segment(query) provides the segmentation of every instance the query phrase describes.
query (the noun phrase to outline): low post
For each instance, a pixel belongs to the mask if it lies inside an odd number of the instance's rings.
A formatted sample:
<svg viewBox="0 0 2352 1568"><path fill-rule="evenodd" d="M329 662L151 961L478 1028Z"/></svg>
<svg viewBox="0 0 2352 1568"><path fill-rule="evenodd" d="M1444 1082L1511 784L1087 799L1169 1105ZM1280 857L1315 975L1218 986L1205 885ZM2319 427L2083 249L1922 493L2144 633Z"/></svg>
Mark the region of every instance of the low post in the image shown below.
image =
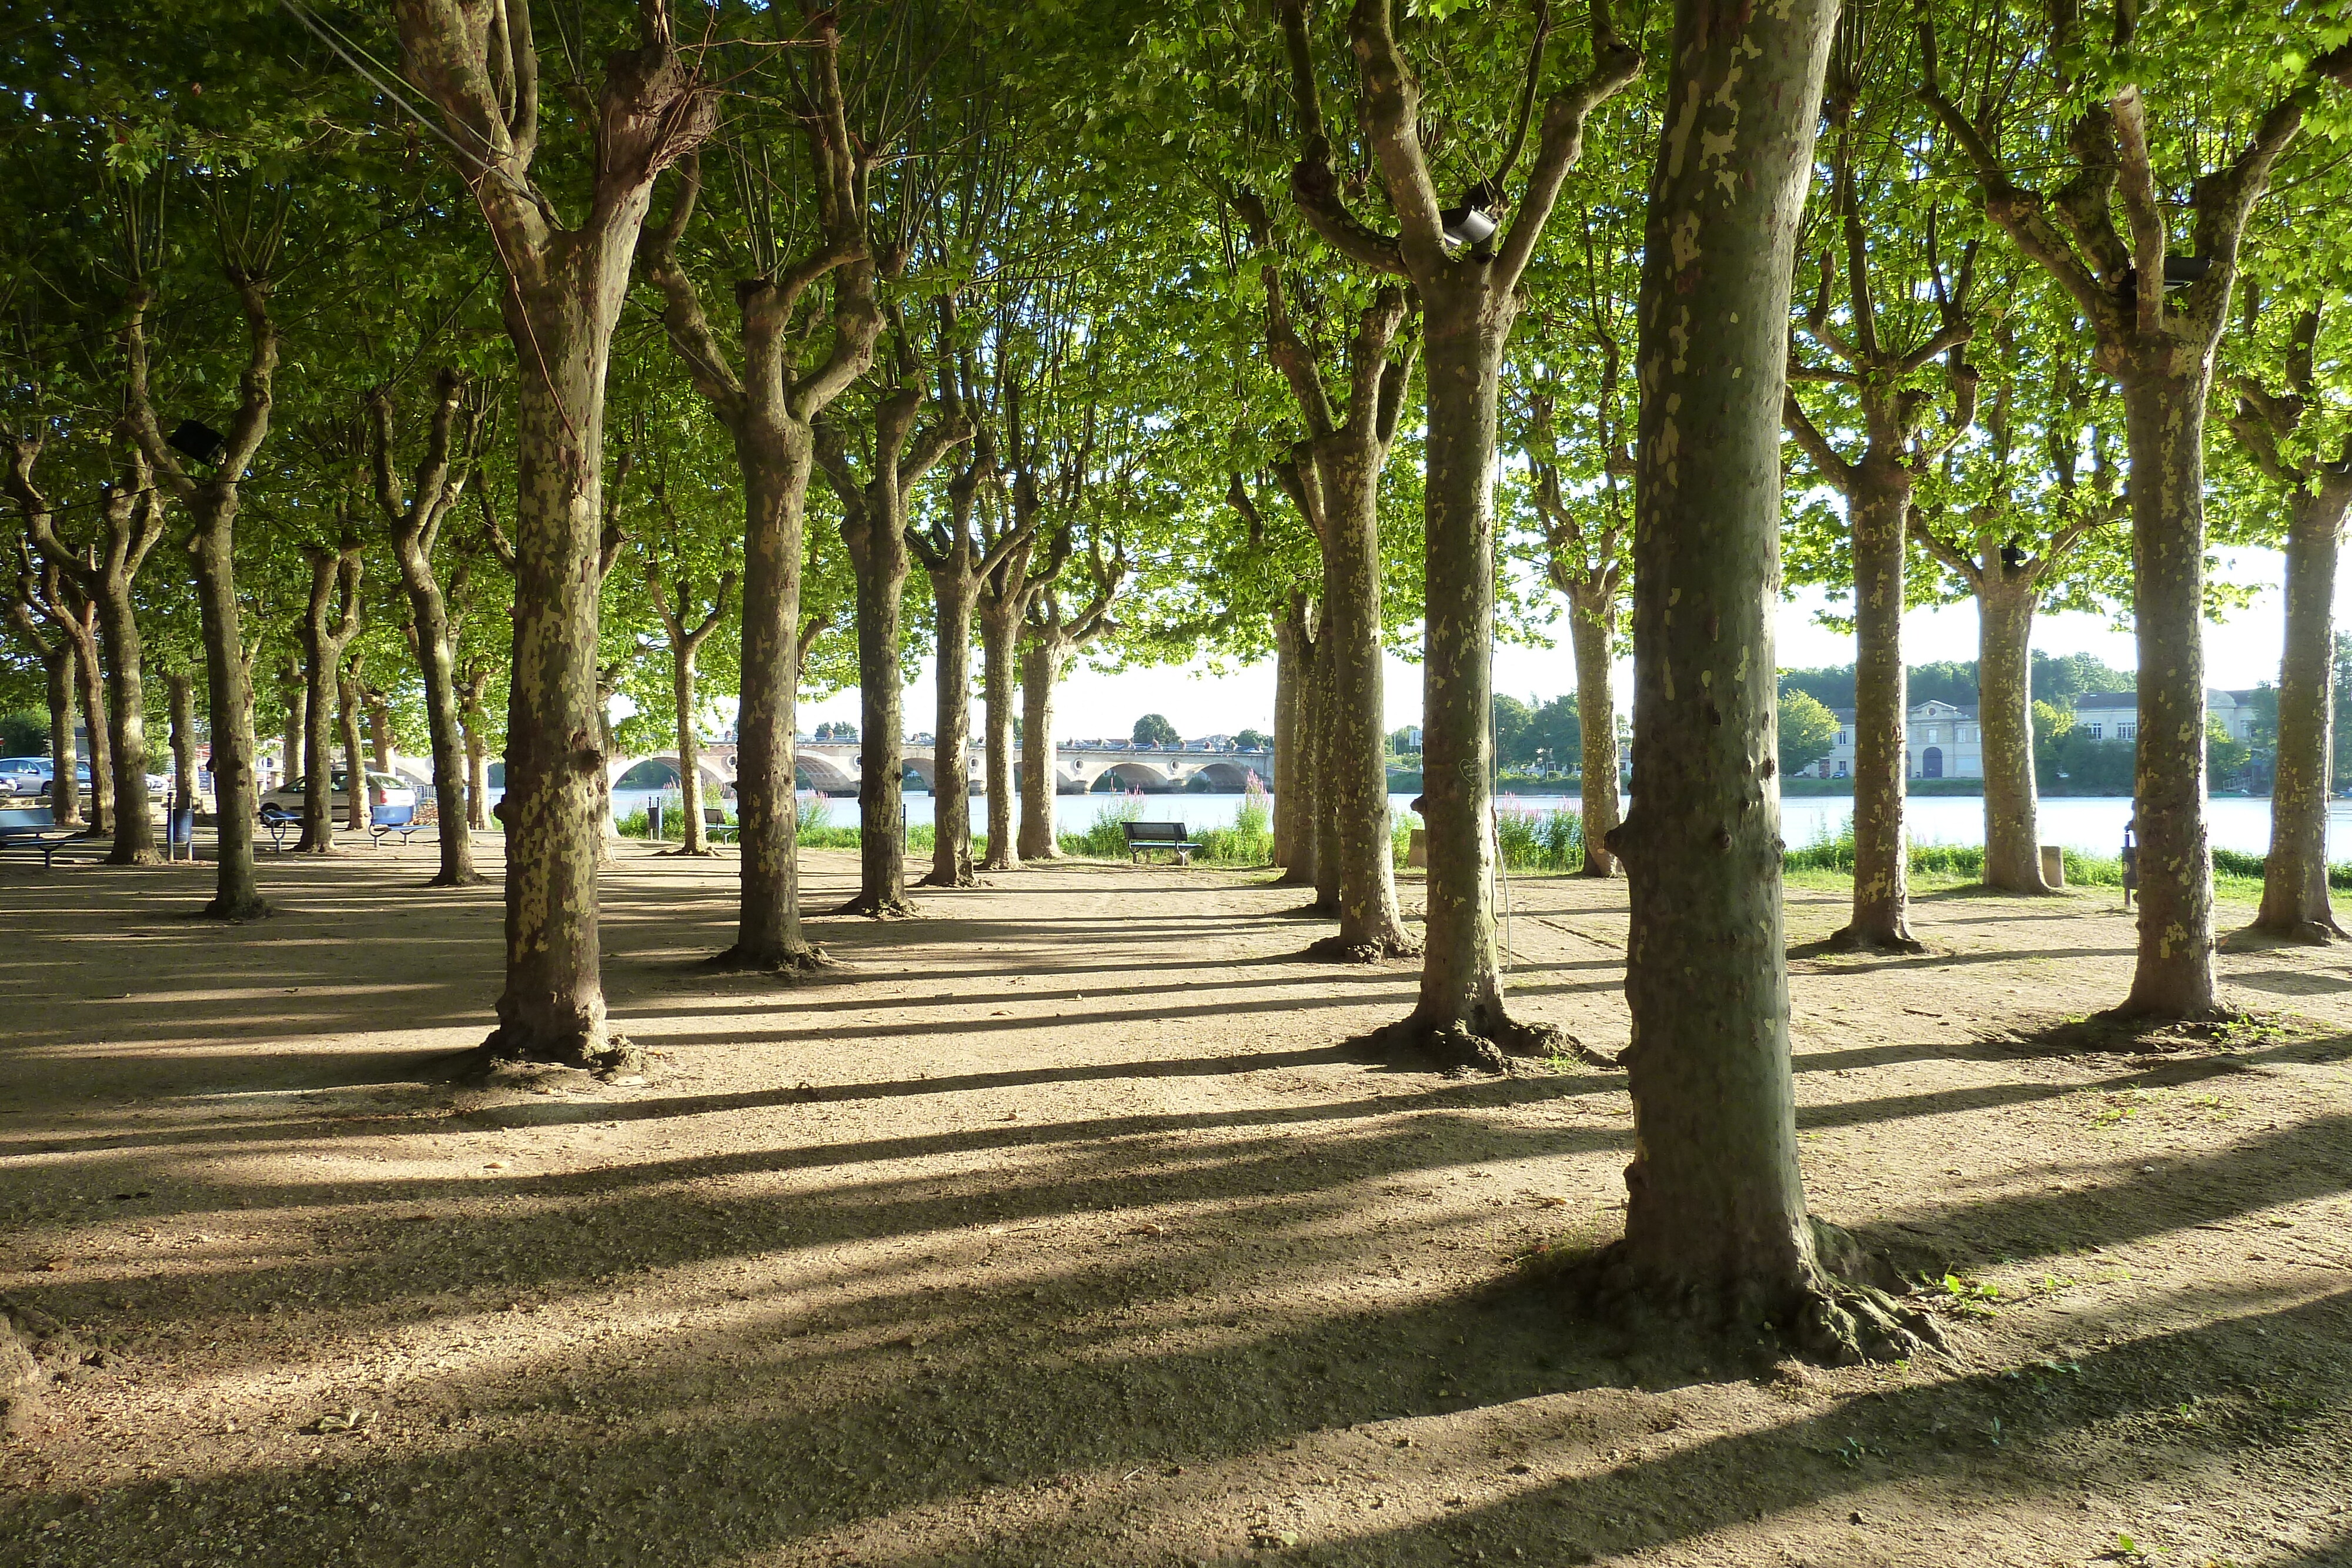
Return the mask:
<svg viewBox="0 0 2352 1568"><path fill-rule="evenodd" d="M663 838L663 807L658 798L648 800L646 807L648 818L648 840L658 842Z"/></svg>
<svg viewBox="0 0 2352 1568"><path fill-rule="evenodd" d="M2063 847L2045 843L2040 847L2042 878L2046 884L2055 890L2065 886Z"/></svg>

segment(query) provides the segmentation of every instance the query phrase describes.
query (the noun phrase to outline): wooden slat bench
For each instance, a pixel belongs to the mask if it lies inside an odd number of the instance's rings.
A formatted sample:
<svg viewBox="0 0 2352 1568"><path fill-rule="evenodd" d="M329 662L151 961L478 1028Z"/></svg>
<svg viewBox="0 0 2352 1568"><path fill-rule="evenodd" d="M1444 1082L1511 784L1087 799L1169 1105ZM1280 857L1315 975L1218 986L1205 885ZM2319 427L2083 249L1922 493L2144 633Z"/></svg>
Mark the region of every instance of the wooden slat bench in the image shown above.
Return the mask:
<svg viewBox="0 0 2352 1568"><path fill-rule="evenodd" d="M1185 825L1179 822L1128 821L1121 824L1132 863L1140 863L1148 852L1165 851L1172 852L1177 865L1189 865L1191 853L1204 848L1202 844L1187 840Z"/></svg>

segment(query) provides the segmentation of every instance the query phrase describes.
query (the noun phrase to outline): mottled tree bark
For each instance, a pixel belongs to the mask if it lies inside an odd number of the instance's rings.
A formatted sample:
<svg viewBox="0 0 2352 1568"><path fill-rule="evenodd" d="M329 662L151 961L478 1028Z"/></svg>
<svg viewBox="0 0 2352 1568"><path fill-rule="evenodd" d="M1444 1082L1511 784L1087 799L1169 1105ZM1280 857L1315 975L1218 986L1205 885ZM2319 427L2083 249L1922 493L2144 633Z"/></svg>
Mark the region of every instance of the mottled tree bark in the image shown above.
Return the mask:
<svg viewBox="0 0 2352 1568"><path fill-rule="evenodd" d="M1067 653L1053 646L1049 638L1033 635L1022 651L1023 739L1020 755L1021 810L1018 852L1024 861L1050 861L1063 858L1057 841L1055 812L1057 784L1056 745L1053 738L1053 698Z"/></svg>
<svg viewBox="0 0 2352 1568"><path fill-rule="evenodd" d="M147 294L134 290L121 335L127 363L124 423L153 473L153 483L182 505L192 522L189 538L205 647L218 844L215 896L204 912L208 917L241 921L268 913L259 890L254 842L257 803L251 674L235 578L234 528L241 507L241 480L269 433L279 342L269 313L270 282L236 264L224 267L247 322L250 350L223 459L208 478L191 476L163 438L149 390L148 345L144 327Z"/></svg>
<svg viewBox="0 0 2352 1568"><path fill-rule="evenodd" d="M2352 503L2352 440L2338 440L2332 463L2320 458L2327 411L2318 393L2314 351L2322 321L2318 308L2297 316L2285 350L2285 390L2274 392L2251 374L2238 378L2239 405L2229 423L2253 466L2285 493L2285 640L2278 693L2275 771L2272 794L2272 832L2262 904L2253 927L2273 936L2320 943L2347 935L2333 916L2326 862L2327 810L2333 779L2334 632L2332 614L2342 529ZM2249 311L2250 330L2259 308Z"/></svg>
<svg viewBox="0 0 2352 1568"><path fill-rule="evenodd" d="M2210 351L2185 375L2132 364L2122 373L2134 528L2133 608L2138 658L2134 815L2139 848L2138 953L2126 1014L2168 1019L2209 1017L2219 1009L2212 957L2214 936L2210 853L2204 816L2207 758L2202 628L2205 580L2202 452Z"/></svg>
<svg viewBox="0 0 2352 1568"><path fill-rule="evenodd" d="M1570 642L1575 672L1580 731L1580 807L1584 848L1581 875L1604 878L1613 876L1618 867L1606 841L1620 821L1619 757L1611 676L1617 608L1613 583L1606 595L1570 596Z"/></svg>
<svg viewBox="0 0 2352 1568"><path fill-rule="evenodd" d="M919 478L971 433L952 411L919 433L915 424L927 402L921 366L908 334L899 329L892 367L897 384L873 406L866 479L860 480L839 430L829 424L817 427L817 458L842 505L841 532L855 572L860 703L860 888L837 912L887 919L912 916L919 912L906 895L906 826L903 798L904 734L901 641L903 591L912 563L908 534L908 496Z"/></svg>
<svg viewBox="0 0 2352 1568"><path fill-rule="evenodd" d="M362 684L348 674L340 680L338 718L346 783L345 827L354 834L365 835L371 824L372 800L367 753L361 718L363 698Z"/></svg>
<svg viewBox="0 0 2352 1568"><path fill-rule="evenodd" d="M63 624L76 629L74 671L90 758L90 831L96 835L111 837L118 828L120 809L107 716L102 655L95 625L96 605L85 599L71 607Z"/></svg>
<svg viewBox="0 0 2352 1568"><path fill-rule="evenodd" d="M1500 359L1517 309L1518 286L1569 172L1580 159L1590 114L1637 78L1641 59L1617 37L1605 4L1591 8L1590 68L1544 102L1540 134L1525 187L1498 233L1473 245L1451 246L1424 146L1418 82L1393 35L1389 0L1357 0L1347 24L1357 64L1363 135L1381 169L1401 232L1391 238L1349 212L1319 113L1305 5L1289 0L1281 7L1304 140L1291 177L1291 197L1322 239L1353 262L1410 283L1422 300L1426 371L1424 790L1429 865L1421 994L1412 1016L1383 1034L1386 1041L1445 1063L1503 1067L1506 1053L1549 1051L1559 1031L1512 1021L1504 1007L1495 920L1491 731L1495 522L1492 497ZM1492 207L1526 144L1518 135L1483 189ZM1524 99L1532 111L1544 63L1540 44L1531 55Z"/></svg>
<svg viewBox="0 0 2352 1568"><path fill-rule="evenodd" d="M44 631L39 606L44 597L28 550L20 555L15 595L2 596L9 622L43 666L49 727L52 768L49 800L53 826L80 826L79 785L74 776L79 764L73 738L75 661L72 643L66 637Z"/></svg>
<svg viewBox="0 0 2352 1568"><path fill-rule="evenodd" d="M1277 625L1278 648L1287 648L1291 677L1286 696L1281 687L1278 668L1276 807L1278 814L1288 800L1289 846L1276 885L1318 886L1317 725L1315 703L1318 616L1315 604L1305 592L1291 592ZM1286 743L1281 732L1286 722L1289 727Z"/></svg>
<svg viewBox="0 0 2352 1568"><path fill-rule="evenodd" d="M299 662L289 657L281 681L283 703L285 709L281 737L280 785L289 784L300 776L303 740L307 733L306 695Z"/></svg>
<svg viewBox="0 0 2352 1568"><path fill-rule="evenodd" d="M439 867L427 886L467 886L484 881L473 865L471 834L475 810L454 669L455 653L446 598L432 561L441 525L460 500L479 423L479 409L467 402L463 380L446 367L437 376L425 449L404 494L392 466L393 410L388 393L373 394L368 406L377 501L385 519L411 612L410 638L424 687L436 801Z"/></svg>
<svg viewBox="0 0 2352 1568"><path fill-rule="evenodd" d="M1311 825L1315 845L1313 912L1328 917L1339 914L1342 863L1340 815L1337 806L1339 758L1333 737L1337 706L1329 602L1323 603L1324 618L1316 639L1306 710L1317 788L1313 798Z"/></svg>
<svg viewBox="0 0 2352 1568"><path fill-rule="evenodd" d="M188 675L176 670L166 672L170 721L170 743L173 759L173 806L194 814L201 810L201 794L199 789L193 681Z"/></svg>
<svg viewBox="0 0 2352 1568"><path fill-rule="evenodd" d="M980 608L982 649L988 844L982 869L1003 872L1020 869L1021 856L1016 837L1015 797L1018 789L1013 746L1013 716L1021 685L1018 663L1018 642L1024 605L1013 596L990 594L984 588ZM1000 570L1018 580L1026 570L1025 556Z"/></svg>
<svg viewBox="0 0 2352 1568"><path fill-rule="evenodd" d="M1667 86L1668 112L1652 182L1640 309L1640 421L1634 581L1634 803L1611 844L1625 864L1633 904L1626 987L1633 1035L1624 1057L1636 1115L1625 1237L1601 1257L1593 1274L1607 1300L1706 1319L1737 1333L1772 1324L1814 1350L1847 1354L1903 1333L1881 1302L1843 1289L1806 1207L1797 1156L1782 922L1773 631L1782 487L1779 427L1793 249L1805 193L1835 0L1798 0L1778 12L1720 13L1703 0L1680 0Z"/></svg>
<svg viewBox="0 0 2352 1568"><path fill-rule="evenodd" d="M520 365L516 437L519 506L513 547L516 586L504 794L498 811L506 827L506 982L488 1053L616 1070L635 1064L638 1054L608 1030L601 985L598 873L609 815L603 803L609 777L598 698L597 635L602 575L611 563L601 529L605 377L612 333L629 285L632 261L656 175L707 138L716 120L716 93L675 46L667 0L640 6L638 47L608 56L593 116L593 184L581 226L563 229L530 179L539 138L538 55L527 5L485 14L457 0L394 0L405 71L452 128L457 157L508 272L501 309Z"/></svg>
<svg viewBox="0 0 2352 1568"><path fill-rule="evenodd" d="M786 972L815 967L825 960L803 936L797 893L796 709L803 647L800 623L806 496L816 455L814 420L869 368L881 325L857 176L885 150L858 142L849 132L839 73L839 37L832 13L818 13L808 27L814 111L802 119L815 177L817 244L791 265L737 283L741 358L732 361L709 328L698 288L677 256L699 187L699 160L688 159L682 171L682 192L665 224L646 235L646 271L664 298L663 323L692 381L729 431L742 480L745 504L742 634L737 732L740 883L736 940L711 961L721 967ZM801 345L800 307L807 291L831 277L833 342L821 353Z"/></svg>
<svg viewBox="0 0 2352 1568"><path fill-rule="evenodd" d="M662 583L658 563L649 557L645 566L647 589L670 644L672 666L672 692L684 830L680 854L703 855L712 852L704 817L697 715L698 708L697 662L700 649L723 618L737 577L732 568L721 570L708 606L695 620L698 591L695 576L681 565L671 593ZM678 528L663 485L656 484L656 493L675 536Z"/></svg>
<svg viewBox="0 0 2352 1568"><path fill-rule="evenodd" d="M2099 368L2120 385L2126 410L2139 669L2135 787L2140 884L2138 949L2132 988L2117 1013L2128 1019L2195 1019L2221 1012L2214 981L2210 857L2203 813L2206 762L2202 633L2205 527L2201 459L2207 403L2218 341L2229 316L2242 237L2255 205L2326 81L2352 82L2352 44L2303 57L2297 75L2262 113L2235 156L2198 174L2183 211L2177 193L2161 190L2152 163L2143 89L2129 75L2088 85L2076 78L2087 17L2074 6L2050 5L2047 46L2073 115L2065 128L2067 182L2052 195L2018 184L2001 161L1995 110L1970 115L1946 96L1937 78L1936 16L1921 13L1922 95L1973 170L1988 217L2065 291L2094 333ZM2176 289L2167 286L2173 225L2189 231L2201 276ZM2116 42L2128 44L2133 18L2120 18Z"/></svg>
<svg viewBox="0 0 2352 1568"><path fill-rule="evenodd" d="M970 746L970 653L976 580L946 564L927 570L932 585L935 607L934 850L931 868L922 884L941 887L976 886L972 862L968 757Z"/></svg>
<svg viewBox="0 0 2352 1568"><path fill-rule="evenodd" d="M45 560L69 582L83 610L75 622L85 633L91 611L99 626L95 650L102 654L106 714L103 752L108 765L113 841L109 864L150 865L160 860L148 790L142 643L132 588L148 554L163 534L163 509L150 481L149 466L133 445L122 476L104 486L99 501L100 523L95 540L80 552L68 547L55 531L53 510L32 481L43 441L37 436L7 440L10 459L5 482ZM92 710L93 750L99 750L97 717Z"/></svg>
<svg viewBox="0 0 2352 1568"><path fill-rule="evenodd" d="M355 539L347 539L340 551L315 548L306 550L312 574L300 636L305 674L304 790L303 824L297 852L324 854L333 851L335 828L331 814L332 746L335 727L343 717L341 668L344 651L359 628L361 553ZM347 777L347 789L363 789L363 777ZM331 612L339 582L341 589L340 609ZM355 739L349 761L359 761Z"/></svg>
<svg viewBox="0 0 2352 1568"><path fill-rule="evenodd" d="M1856 861L1849 923L1831 938L1836 945L1859 948L1916 952L1925 950L1907 926L1907 837L1905 822L1907 769L1906 729L1906 683L1900 632L1905 596L1906 526L1910 486L1903 485L1856 487L1849 501L1856 634L1853 831Z"/></svg>
<svg viewBox="0 0 2352 1568"><path fill-rule="evenodd" d="M2052 892L2042 874L2039 848L2037 789L2034 769L2030 666L2031 631L2040 585L2034 578L2001 567L1997 550L1977 594L1979 623L1979 741L1983 772L1986 845L1984 879L1986 886L2017 894L2038 894Z"/></svg>
<svg viewBox="0 0 2352 1568"><path fill-rule="evenodd" d="M2285 549L2285 635L2278 696L2276 765L2272 795L2272 835L2257 928L2277 935L2320 941L2347 935L2332 915L2325 842L2331 779L2334 648L2332 616L2340 534L2347 499L2352 501L2352 477L2332 476L2323 486L2293 497Z"/></svg>

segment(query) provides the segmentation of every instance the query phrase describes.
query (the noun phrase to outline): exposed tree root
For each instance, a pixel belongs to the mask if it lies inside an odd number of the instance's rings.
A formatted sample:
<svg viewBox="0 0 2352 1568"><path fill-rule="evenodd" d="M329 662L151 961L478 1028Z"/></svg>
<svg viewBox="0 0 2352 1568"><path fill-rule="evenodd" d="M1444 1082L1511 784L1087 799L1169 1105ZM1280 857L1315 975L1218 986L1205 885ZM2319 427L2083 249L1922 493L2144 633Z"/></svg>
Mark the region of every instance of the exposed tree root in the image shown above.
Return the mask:
<svg viewBox="0 0 2352 1568"><path fill-rule="evenodd" d="M443 873L429 880L425 885L428 887L464 887L488 884L490 879L478 873L468 872L464 873Z"/></svg>
<svg viewBox="0 0 2352 1568"><path fill-rule="evenodd" d="M1900 953L1909 955L1924 955L1929 951L1926 943L1913 936L1905 929L1891 933L1866 930L1850 924L1826 938L1823 946L1830 950L1847 952Z"/></svg>
<svg viewBox="0 0 2352 1568"><path fill-rule="evenodd" d="M2053 1055L2172 1052L2221 1045L2244 1045L2250 1033L2287 1033L2280 1020L2218 1005L2193 1017L2179 1017L2123 1007L2038 1028L2020 1030L1998 1038L2008 1048L2026 1053Z"/></svg>
<svg viewBox="0 0 2352 1568"><path fill-rule="evenodd" d="M960 889L976 888L981 885L977 876L968 872L946 877L941 876L936 872L932 872L915 884L920 887Z"/></svg>
<svg viewBox="0 0 2352 1568"><path fill-rule="evenodd" d="M257 895L251 900L232 902L217 897L206 904L200 913L203 918L216 919L236 924L266 917L273 912L267 900Z"/></svg>
<svg viewBox="0 0 2352 1568"><path fill-rule="evenodd" d="M2325 919L2304 919L2284 929L2265 925L2259 921L2223 939L2221 947L2231 950L2258 949L2264 946L2287 945L2326 946L2339 939L2352 939L2352 935L2331 917Z"/></svg>
<svg viewBox="0 0 2352 1568"><path fill-rule="evenodd" d="M918 906L902 896L861 894L829 913L835 915L863 915L880 920L908 919L919 917L920 912Z"/></svg>
<svg viewBox="0 0 2352 1568"><path fill-rule="evenodd" d="M642 1051L625 1036L598 1029L550 1036L501 1024L467 1058L470 1075L487 1076L508 1064L529 1063L585 1070L606 1081L642 1072L646 1060Z"/></svg>
<svg viewBox="0 0 2352 1568"><path fill-rule="evenodd" d="M1637 1333L1654 1333L1661 1318L1695 1332L1746 1339L1761 1323L1789 1348L1810 1359L1836 1365L1890 1360L1949 1349L1944 1330L1930 1314L1904 1303L1894 1292L1901 1287L1891 1267L1871 1256L1843 1229L1816 1218L1810 1220L1815 1238L1815 1267L1795 1281L1743 1280L1712 1287L1675 1271L1645 1266L1622 1239L1570 1264L1566 1279L1569 1289L1586 1312Z"/></svg>
<svg viewBox="0 0 2352 1568"><path fill-rule="evenodd" d="M978 869L984 872L1013 872L1022 869L1023 862L1016 860L992 856L982 862Z"/></svg>
<svg viewBox="0 0 2352 1568"><path fill-rule="evenodd" d="M688 856L699 858L717 858L718 852L717 848L709 846L697 850L682 847L656 852L657 854L669 857Z"/></svg>
<svg viewBox="0 0 2352 1568"><path fill-rule="evenodd" d="M1360 1038L1355 1043L1363 1052L1395 1064L1449 1072L1476 1071L1508 1076L1517 1072L1516 1060L1544 1059L1570 1051L1576 1042L1558 1027L1541 1023L1520 1023L1507 1019L1487 1021L1483 1033L1458 1020L1433 1025L1411 1017Z"/></svg>
<svg viewBox="0 0 2352 1568"><path fill-rule="evenodd" d="M1353 941L1342 935L1335 935L1311 943L1305 955L1311 959L1328 962L1371 965L1391 960L1422 957L1423 950L1422 945L1409 936L1394 936L1374 942Z"/></svg>
<svg viewBox="0 0 2352 1568"><path fill-rule="evenodd" d="M704 967L728 972L752 972L790 976L814 973L838 965L822 947L804 944L787 946L749 948L740 943L704 960Z"/></svg>
<svg viewBox="0 0 2352 1568"><path fill-rule="evenodd" d="M103 863L113 866L152 867L167 863L163 856L155 851L150 850L132 854L110 853Z"/></svg>

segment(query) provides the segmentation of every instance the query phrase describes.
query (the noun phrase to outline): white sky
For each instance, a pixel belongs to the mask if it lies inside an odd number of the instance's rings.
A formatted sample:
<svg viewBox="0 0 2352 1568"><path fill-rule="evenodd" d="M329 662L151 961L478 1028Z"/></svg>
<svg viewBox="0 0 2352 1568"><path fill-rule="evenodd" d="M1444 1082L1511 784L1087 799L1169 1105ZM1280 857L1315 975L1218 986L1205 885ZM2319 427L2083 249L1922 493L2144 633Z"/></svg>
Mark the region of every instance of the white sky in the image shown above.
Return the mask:
<svg viewBox="0 0 2352 1568"><path fill-rule="evenodd" d="M1144 713L1160 712L1186 737L1272 727L1274 674L1270 657L1265 664L1219 676L1202 664L1104 674L1080 665L1065 679L1056 695L1056 738L1125 737ZM2283 631L2281 557L2273 550L2222 551L2220 575L2226 580L2260 587L2258 596L2223 625L2206 626L2207 685L2239 689L2277 679ZM1813 618L1824 601L1819 591L1810 591L1779 610L1777 662L1783 669L1843 664L1853 660L1852 638L1818 625ZM2120 671L2137 667L2135 640L2102 616L2045 613L2037 617L2032 646L2055 656L2087 651ZM1972 602L1910 612L1904 622L1907 663L1974 659L1978 629ZM1497 650L1496 689L1517 696L1547 698L1573 691L1572 664L1564 640L1553 649L1505 645ZM1387 727L1419 722L1422 693L1420 667L1392 657L1387 661ZM926 660L905 701L909 733L933 729L931 667ZM855 689L800 707L801 727L858 716ZM2352 572L2339 580L2336 623L2352 623ZM1631 701L1631 664L1624 660L1614 673L1621 707Z"/></svg>

